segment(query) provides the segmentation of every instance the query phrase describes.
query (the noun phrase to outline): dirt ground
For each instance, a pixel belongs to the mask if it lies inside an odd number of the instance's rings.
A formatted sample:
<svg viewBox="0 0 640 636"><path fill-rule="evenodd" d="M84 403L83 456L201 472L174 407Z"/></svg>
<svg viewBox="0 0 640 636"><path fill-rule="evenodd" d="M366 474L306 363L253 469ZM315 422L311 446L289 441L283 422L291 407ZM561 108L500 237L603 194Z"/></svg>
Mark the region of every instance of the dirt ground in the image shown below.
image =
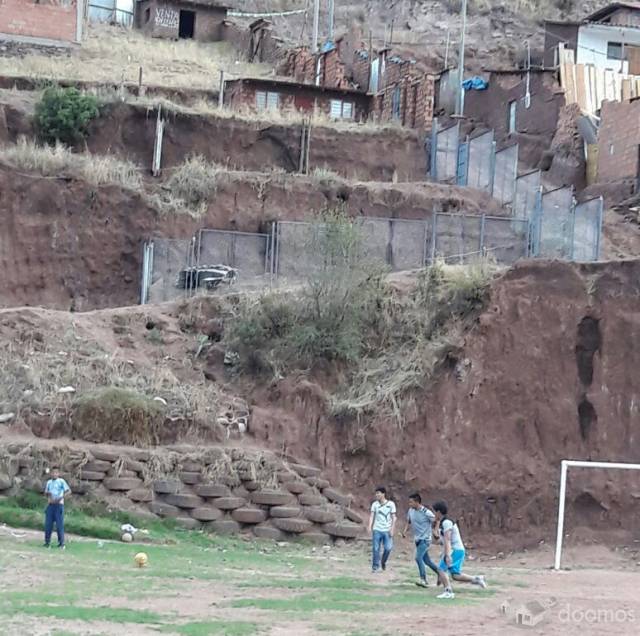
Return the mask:
<svg viewBox="0 0 640 636"><path fill-rule="evenodd" d="M352 546L325 548L291 544L191 537L176 545L144 547L72 538L65 553L41 548L39 534L5 527L0 528L0 631L6 635L153 634L201 634L299 636L331 634L349 636L425 634L444 629L446 634L512 634L528 630L534 634L637 634L640 609L637 587L640 565L621 553L599 546L567 548L562 566L569 568L558 573L550 569L553 555L547 547L501 559L493 555L469 554L468 572L485 574L490 585L485 591L458 583L456 600L444 602L435 598L440 588L420 589L414 585L415 575L410 542L401 540L392 556L387 573L370 575L366 540ZM541 618L535 627L516 626L516 613L539 602ZM141 548L150 555L148 568L136 569L132 557Z"/></svg>

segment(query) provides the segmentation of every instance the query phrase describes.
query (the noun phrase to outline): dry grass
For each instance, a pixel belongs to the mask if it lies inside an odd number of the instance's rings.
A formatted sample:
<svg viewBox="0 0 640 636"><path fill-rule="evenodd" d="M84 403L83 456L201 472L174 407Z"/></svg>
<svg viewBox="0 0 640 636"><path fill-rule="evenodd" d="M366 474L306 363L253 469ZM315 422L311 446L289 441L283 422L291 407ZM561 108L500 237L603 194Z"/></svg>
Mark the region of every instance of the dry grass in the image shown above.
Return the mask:
<svg viewBox="0 0 640 636"><path fill-rule="evenodd" d="M21 137L17 144L0 146L0 160L19 170L36 173L48 177L58 177L64 175L76 176L95 186L108 185L115 185L138 192L142 190L141 170L132 162L119 159L110 155L97 156L86 153L75 153L61 143L54 146L41 145Z"/></svg>
<svg viewBox="0 0 640 636"><path fill-rule="evenodd" d="M220 70L231 71L236 75L249 76L267 76L273 70L266 65L250 64L240 61L236 52L226 43L201 43L194 41L181 40L176 42L146 37L140 32L115 26L98 25L90 27L80 49L67 56L51 56L44 53L32 53L21 58L11 57L0 57L0 74L11 76L23 76L51 80L76 80L111 83L138 83L139 67L143 66L143 84L190 89L216 90Z"/></svg>
<svg viewBox="0 0 640 636"><path fill-rule="evenodd" d="M65 432L69 432L69 416L75 413L80 417L73 424L73 431L78 437L83 438L83 431L95 437L95 426L108 420L104 413L115 419L118 412L130 414L129 420L141 420L145 426L127 439L153 441L157 428L157 419L145 417L160 413L182 431L187 427L215 426L219 412L223 407L223 400L217 387L203 378L185 382L165 363L143 366L116 353L109 352L95 342L79 336L73 327L61 336L44 339L41 333L29 338L16 338L13 342L5 340L0 346L0 366L3 370L0 380L0 412L15 412L19 420L25 421L34 416L44 416L54 422L61 422ZM73 387L74 393L59 392L62 387Z"/></svg>

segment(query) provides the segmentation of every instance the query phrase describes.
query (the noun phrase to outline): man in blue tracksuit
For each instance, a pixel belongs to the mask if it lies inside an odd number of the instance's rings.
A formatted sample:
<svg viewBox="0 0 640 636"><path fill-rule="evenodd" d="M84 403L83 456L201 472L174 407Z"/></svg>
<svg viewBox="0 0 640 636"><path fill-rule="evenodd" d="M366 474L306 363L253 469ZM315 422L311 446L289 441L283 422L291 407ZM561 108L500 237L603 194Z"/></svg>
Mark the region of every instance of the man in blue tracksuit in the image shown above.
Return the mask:
<svg viewBox="0 0 640 636"><path fill-rule="evenodd" d="M66 481L60 477L58 466L51 469L51 477L47 482L44 490L44 494L47 498L48 504L45 513L45 534L44 547L50 547L50 542L54 524L55 524L58 541L58 548L65 549L64 536L64 497L71 494L70 488Z"/></svg>

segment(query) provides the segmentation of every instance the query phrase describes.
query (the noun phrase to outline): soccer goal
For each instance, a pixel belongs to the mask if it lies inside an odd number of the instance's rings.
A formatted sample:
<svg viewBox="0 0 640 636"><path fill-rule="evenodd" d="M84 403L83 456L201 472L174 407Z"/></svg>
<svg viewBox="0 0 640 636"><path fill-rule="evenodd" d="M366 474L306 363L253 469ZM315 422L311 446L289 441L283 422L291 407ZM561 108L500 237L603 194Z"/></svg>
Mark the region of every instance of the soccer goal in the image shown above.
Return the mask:
<svg viewBox="0 0 640 636"><path fill-rule="evenodd" d="M586 461L563 460L561 463L561 471L558 514L558 519L554 569L559 570L561 566L561 560L563 539L567 475L569 467L592 468L611 469L634 470L640 470L640 464Z"/></svg>

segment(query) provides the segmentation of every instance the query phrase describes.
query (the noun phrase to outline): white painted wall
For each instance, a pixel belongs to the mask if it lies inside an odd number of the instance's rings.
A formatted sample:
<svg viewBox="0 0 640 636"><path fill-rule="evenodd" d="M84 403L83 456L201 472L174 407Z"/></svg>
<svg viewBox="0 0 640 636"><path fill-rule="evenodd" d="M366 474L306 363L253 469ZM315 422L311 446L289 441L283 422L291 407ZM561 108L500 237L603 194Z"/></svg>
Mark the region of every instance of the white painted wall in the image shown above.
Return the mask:
<svg viewBox="0 0 640 636"><path fill-rule="evenodd" d="M628 62L623 60L607 59L607 42L620 42L640 47L640 28L629 28L614 26L587 24L579 27L578 36L578 48L576 62L580 64L592 64L597 67L609 69L619 73L628 73Z"/></svg>

